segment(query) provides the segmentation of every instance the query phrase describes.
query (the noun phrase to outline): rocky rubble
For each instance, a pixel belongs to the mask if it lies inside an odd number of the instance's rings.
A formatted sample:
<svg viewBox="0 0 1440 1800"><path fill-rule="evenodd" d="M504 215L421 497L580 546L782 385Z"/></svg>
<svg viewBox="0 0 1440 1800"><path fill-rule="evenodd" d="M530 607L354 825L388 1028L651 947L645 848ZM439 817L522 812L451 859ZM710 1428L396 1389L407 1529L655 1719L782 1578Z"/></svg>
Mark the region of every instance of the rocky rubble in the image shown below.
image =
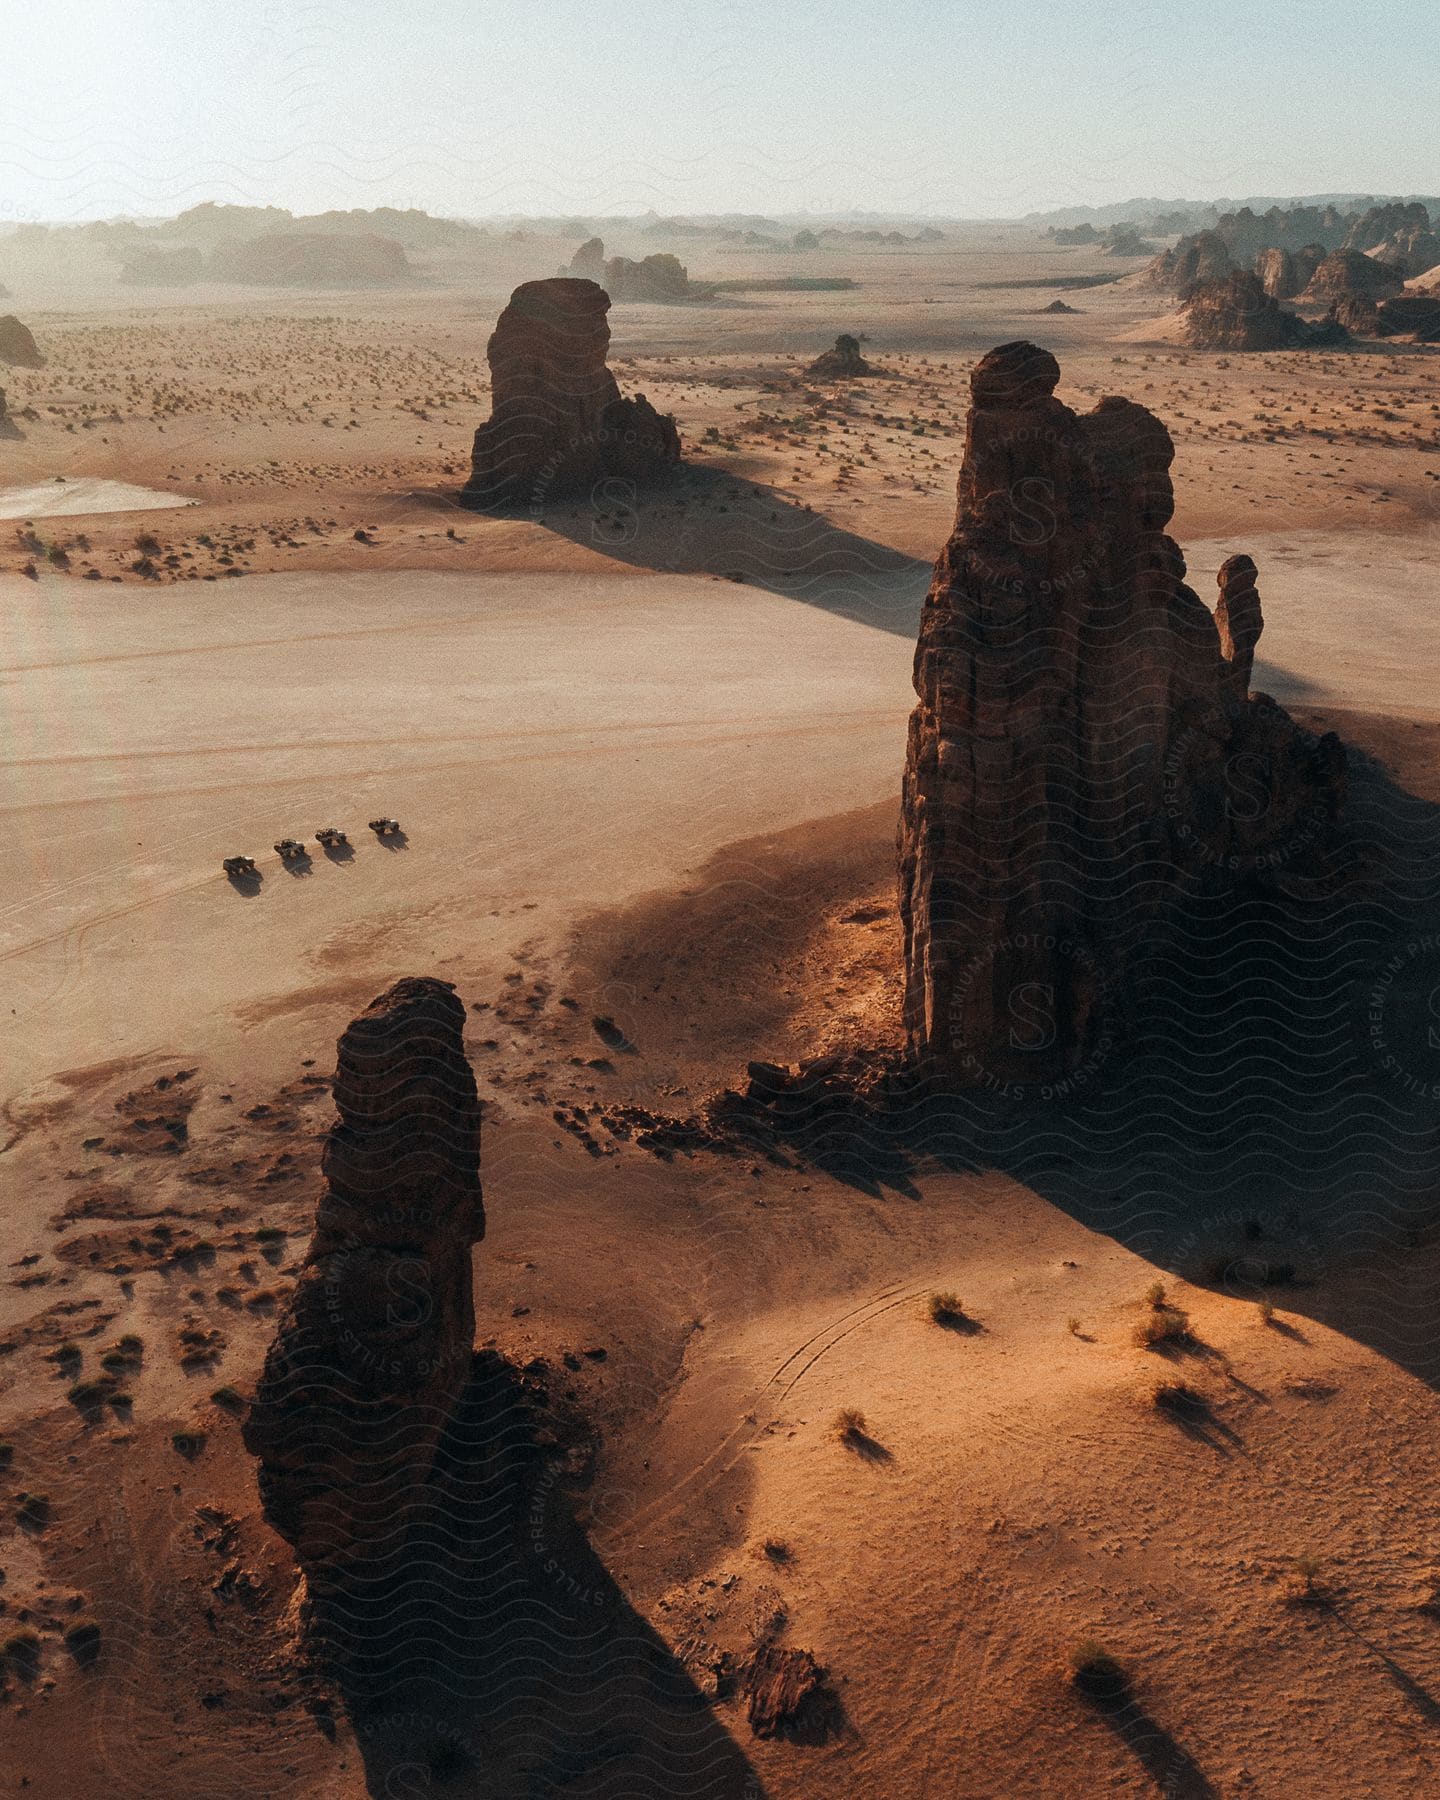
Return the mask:
<svg viewBox="0 0 1440 1800"><path fill-rule="evenodd" d="M1322 846L1344 798L1344 752L1337 739L1307 734L1267 697L1249 692L1250 668L1262 621L1252 562L1234 557L1223 568L1218 618L1185 583L1185 560L1165 529L1173 513L1172 442L1163 424L1141 405L1109 396L1083 417L1053 397L1060 370L1049 352L1022 341L993 350L975 366L956 526L938 560L922 614L898 843L906 1035L912 1065L955 1085L989 1087L1081 1081L1121 1002L1125 965L1172 900L1210 885L1264 880ZM1246 805L1230 805L1231 786L1252 782Z"/></svg>
<svg viewBox="0 0 1440 1800"><path fill-rule="evenodd" d="M291 1543L316 1599L347 1597L371 1576L422 1509L437 1447L470 1373L474 1324L471 1245L485 1234L479 1170L480 1110L475 1081L462 1047L465 1010L448 982L418 977L397 982L350 1024L340 1038L334 1097L339 1116L324 1147L324 1188L299 1278L268 1354L243 1436L247 1449L258 1458L261 1505L270 1524Z"/></svg>
<svg viewBox="0 0 1440 1800"><path fill-rule="evenodd" d="M638 482L662 477L680 458L680 439L672 416L659 414L643 395L625 399L607 365L609 295L592 280L559 277L521 284L502 313L486 347L492 378L492 417L475 432L471 476L461 495L462 504L475 507L520 503L538 507L554 497L588 489L604 476L622 476Z"/></svg>

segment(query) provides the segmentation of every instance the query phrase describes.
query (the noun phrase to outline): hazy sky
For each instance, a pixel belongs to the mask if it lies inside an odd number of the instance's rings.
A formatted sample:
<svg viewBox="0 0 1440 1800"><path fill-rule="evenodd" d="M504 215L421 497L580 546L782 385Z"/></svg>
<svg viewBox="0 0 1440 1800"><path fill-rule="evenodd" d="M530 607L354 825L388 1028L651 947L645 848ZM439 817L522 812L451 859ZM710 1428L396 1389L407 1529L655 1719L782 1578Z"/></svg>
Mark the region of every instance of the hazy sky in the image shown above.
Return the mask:
<svg viewBox="0 0 1440 1800"><path fill-rule="evenodd" d="M443 213L872 210L978 217L1130 197L1440 190L1440 0L1205 0L1201 5L1109 0L827 0L285 0L0 0L0 220L167 213L206 198L294 207L420 205Z"/></svg>

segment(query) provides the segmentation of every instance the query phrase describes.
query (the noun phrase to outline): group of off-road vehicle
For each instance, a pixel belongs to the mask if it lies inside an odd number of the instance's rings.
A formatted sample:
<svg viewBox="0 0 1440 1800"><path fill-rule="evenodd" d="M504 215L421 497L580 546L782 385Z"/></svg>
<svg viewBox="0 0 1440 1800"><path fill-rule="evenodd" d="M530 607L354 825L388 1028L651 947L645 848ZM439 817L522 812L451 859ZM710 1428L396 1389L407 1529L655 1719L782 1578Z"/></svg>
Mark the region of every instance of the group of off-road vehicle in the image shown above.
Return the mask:
<svg viewBox="0 0 1440 1800"><path fill-rule="evenodd" d="M255 858L244 855L225 857L221 866L227 876L239 878L254 878L257 874ZM308 855L304 840L286 837L275 842L273 848L284 863L292 863ZM345 830L332 826L316 829L314 834L316 841L326 850L348 845L349 839ZM380 838L400 833L400 823L392 817L378 817L367 822L370 829Z"/></svg>

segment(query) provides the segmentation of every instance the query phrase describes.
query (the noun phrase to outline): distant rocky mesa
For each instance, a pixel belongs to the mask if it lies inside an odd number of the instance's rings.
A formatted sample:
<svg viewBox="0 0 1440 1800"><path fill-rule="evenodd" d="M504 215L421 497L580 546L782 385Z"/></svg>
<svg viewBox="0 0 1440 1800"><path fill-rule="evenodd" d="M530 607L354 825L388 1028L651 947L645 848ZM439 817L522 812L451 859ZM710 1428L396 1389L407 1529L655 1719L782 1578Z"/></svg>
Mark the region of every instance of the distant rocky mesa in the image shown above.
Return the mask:
<svg viewBox="0 0 1440 1800"><path fill-rule="evenodd" d="M470 1373L474 1325L471 1245L485 1234L479 1168L480 1110L475 1081L462 1046L465 1010L449 983L420 977L397 982L349 1025L339 1040L334 1095L338 1116L322 1159L326 1184L297 1285L270 1349L243 1435L246 1446L260 1460L259 1485L264 1516L292 1545L317 1601L353 1596L421 1511L441 1436Z"/></svg>
<svg viewBox="0 0 1440 1800"><path fill-rule="evenodd" d="M680 459L680 440L673 416L659 414L642 394L625 399L607 366L609 297L593 280L561 277L521 284L502 313L486 348L492 379L492 416L475 433L470 477L460 503L472 507L526 503L539 507L556 496L587 490L602 477L614 475L641 482L664 476Z"/></svg>
<svg viewBox="0 0 1440 1800"><path fill-rule="evenodd" d="M916 1068L963 1087L1081 1080L1116 1011L1126 963L1165 909L1182 892L1258 880L1321 848L1344 799L1344 751L1333 733L1317 740L1248 683L1262 620L1253 562L1237 556L1223 567L1217 615L1185 584L1185 560L1165 529L1173 513L1172 442L1163 424L1141 405L1109 396L1081 417L1053 396L1060 369L1050 353L1024 341L994 349L975 367L955 528L938 560L921 619L898 844L907 1046ZM1239 768L1260 785L1247 806L1228 806L1228 783Z"/></svg>
<svg viewBox="0 0 1440 1800"><path fill-rule="evenodd" d="M1440 261L1440 237L1423 202L1394 202L1368 208L1364 213L1343 214L1333 207L1273 208L1259 216L1247 208L1221 216L1213 227L1181 238L1172 248L1158 253L1144 272L1144 280L1155 287L1183 290L1196 281L1214 281L1238 269L1253 269L1273 297L1284 300L1304 293L1320 265L1334 256L1362 257L1404 279L1420 275ZM1351 269L1350 286L1366 279L1355 262L1334 263L1335 270Z"/></svg>
<svg viewBox="0 0 1440 1800"><path fill-rule="evenodd" d="M44 365L44 360L29 329L14 315L0 316L0 361L16 366L38 368Z"/></svg>
<svg viewBox="0 0 1440 1800"><path fill-rule="evenodd" d="M1258 352L1300 347L1319 347L1348 342L1348 331L1335 318L1312 324L1281 307L1255 272L1236 270L1224 278L1192 285L1185 298L1185 336L1195 348L1241 352Z"/></svg>
<svg viewBox="0 0 1440 1800"><path fill-rule="evenodd" d="M1423 274L1440 260L1440 237L1433 228L1429 211L1423 203L1417 202L1394 202L1374 207L1355 220L1345 238L1341 248L1365 253L1374 260L1396 269L1403 279Z"/></svg>
<svg viewBox="0 0 1440 1800"><path fill-rule="evenodd" d="M613 302L641 302L671 303L709 298L714 292L713 284L691 282L686 267L671 253L653 253L637 260L619 256L605 258L603 239L593 236L579 247L567 268L560 270L560 278L591 279L603 286Z"/></svg>

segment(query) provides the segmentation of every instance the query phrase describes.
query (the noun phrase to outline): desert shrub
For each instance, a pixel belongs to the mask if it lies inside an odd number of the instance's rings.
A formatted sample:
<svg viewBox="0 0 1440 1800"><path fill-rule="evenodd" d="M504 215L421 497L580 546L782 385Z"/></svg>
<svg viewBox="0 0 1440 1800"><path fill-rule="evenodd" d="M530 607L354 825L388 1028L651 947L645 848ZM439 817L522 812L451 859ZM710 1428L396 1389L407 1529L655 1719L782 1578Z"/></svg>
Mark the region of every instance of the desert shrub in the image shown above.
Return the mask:
<svg viewBox="0 0 1440 1800"><path fill-rule="evenodd" d="M1189 1317L1179 1309L1160 1305L1137 1324L1134 1335L1136 1344L1146 1349L1186 1342L1190 1338Z"/></svg>
<svg viewBox="0 0 1440 1800"><path fill-rule="evenodd" d="M67 1392L67 1400L73 1405L82 1410L94 1409L102 1405L114 1390L112 1385L107 1379L96 1379L76 1383Z"/></svg>
<svg viewBox="0 0 1440 1800"><path fill-rule="evenodd" d="M1319 1557L1311 1553L1299 1553L1291 1559L1291 1569L1300 1584L1305 1597L1313 1597L1321 1591L1321 1577L1323 1565Z"/></svg>
<svg viewBox="0 0 1440 1800"><path fill-rule="evenodd" d="M931 1320L939 1324L948 1324L964 1318L965 1314L960 1298L954 1292L932 1292L927 1303L927 1311Z"/></svg>
<svg viewBox="0 0 1440 1800"><path fill-rule="evenodd" d="M866 1435L866 1422L864 1414L854 1408L846 1408L837 1412L832 1422L832 1434L839 1440L844 1442Z"/></svg>
<svg viewBox="0 0 1440 1800"><path fill-rule="evenodd" d="M90 1667L98 1658L101 1645L101 1633L99 1625L92 1620L79 1620L68 1627L63 1635L63 1641L77 1663L83 1667Z"/></svg>
<svg viewBox="0 0 1440 1800"><path fill-rule="evenodd" d="M212 1403L228 1411L239 1411L244 1409L246 1403L242 1394L233 1386L226 1384L213 1391L210 1396Z"/></svg>
<svg viewBox="0 0 1440 1800"><path fill-rule="evenodd" d="M0 1643L0 1659L23 1675L33 1675L39 1663L41 1641L38 1633L28 1628L21 1628L10 1633Z"/></svg>
<svg viewBox="0 0 1440 1800"><path fill-rule="evenodd" d="M1153 1308L1158 1309L1164 1306L1166 1301L1166 1288L1162 1282L1155 1280L1147 1289L1145 1295L1146 1303Z"/></svg>
<svg viewBox="0 0 1440 1800"><path fill-rule="evenodd" d="M1206 1417L1209 1412L1209 1406L1203 1395L1182 1381L1170 1379L1157 1383L1152 1395L1153 1404L1156 1408L1177 1418L1194 1420Z"/></svg>

